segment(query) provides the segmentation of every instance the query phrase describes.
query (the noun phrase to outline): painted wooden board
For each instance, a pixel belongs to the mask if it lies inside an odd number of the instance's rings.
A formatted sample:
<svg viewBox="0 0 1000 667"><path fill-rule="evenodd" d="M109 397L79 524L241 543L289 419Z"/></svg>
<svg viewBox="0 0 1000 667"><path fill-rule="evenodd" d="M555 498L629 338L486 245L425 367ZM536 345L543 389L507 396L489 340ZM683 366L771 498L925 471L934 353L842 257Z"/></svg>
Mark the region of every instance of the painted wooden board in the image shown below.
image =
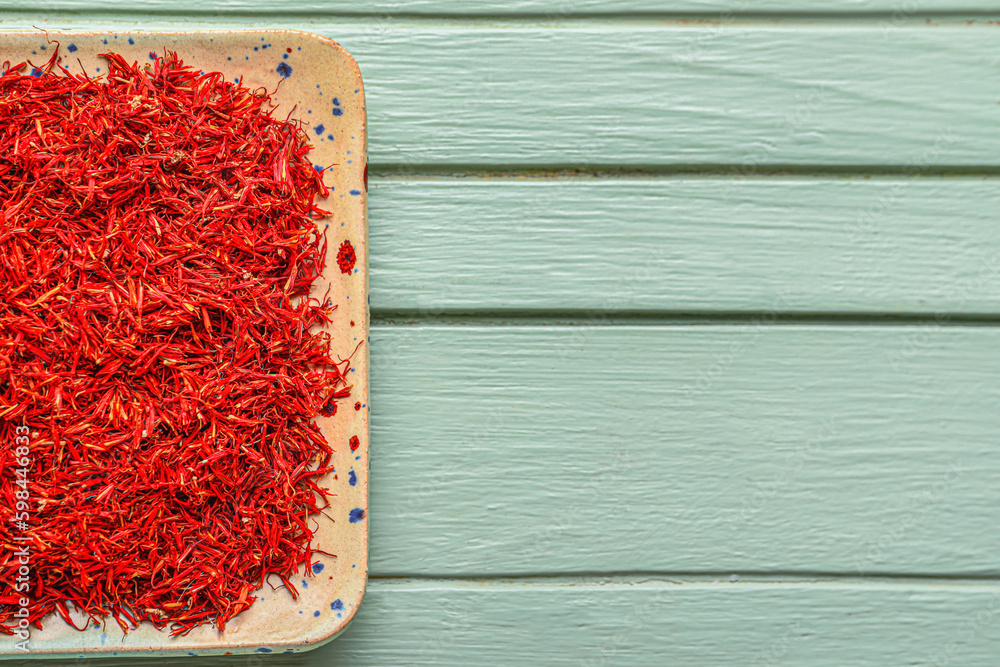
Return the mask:
<svg viewBox="0 0 1000 667"><path fill-rule="evenodd" d="M532 311L556 318L570 310L585 321L635 312L739 311L833 313L995 313L1000 311L1000 240L995 213L1000 209L1000 181L978 178L762 179L661 178L657 179L516 180L474 179L408 180L378 179L372 188L372 306L375 314L394 312L417 317L460 311Z"/></svg>
<svg viewBox="0 0 1000 667"><path fill-rule="evenodd" d="M317 31L340 42L359 60L368 86L369 122L380 131L371 134L372 169L406 174L428 168L450 171L519 169L706 169L734 175L752 175L768 169L814 169L817 165L851 171L887 168L922 174L937 167L990 168L1000 167L1000 81L995 26L984 24L937 27L908 23L897 29L881 30L876 23L734 23L723 26L676 22L609 23L590 19L559 27L527 21L506 25L440 20L372 21L265 15L243 26L292 27ZM72 24L81 27L232 27L233 18L167 16L144 13L117 20L98 14ZM36 15L22 14L15 24L25 27L40 23ZM67 25L54 18L40 27Z"/></svg>
<svg viewBox="0 0 1000 667"><path fill-rule="evenodd" d="M557 665L593 667L616 665L682 666L739 665L754 667L781 665L884 667L888 665L934 665L993 666L1000 648L1000 589L997 585L938 582L861 582L734 583L725 581L678 584L647 579L616 583L591 580L510 582L450 581L372 581L365 604L347 633L336 641L303 655L250 657L239 663L258 667L328 667L332 665ZM191 664L181 661L130 661L136 667ZM198 665L234 665L231 659L198 659ZM117 667L118 661L101 661L93 667Z"/></svg>
<svg viewBox="0 0 1000 667"><path fill-rule="evenodd" d="M371 572L375 576L493 576L611 572L732 572L963 575L1000 575L1000 511L998 435L1000 431L1000 331L993 327L889 326L769 326L750 323L736 326L375 326L372 331L373 459Z"/></svg>
<svg viewBox="0 0 1000 667"><path fill-rule="evenodd" d="M1000 647L1000 589L996 586L925 585L789 584L782 585L733 583L675 585L655 583L616 585L587 584L510 586L484 586L476 582L419 582L379 587L354 632L328 648L329 664L468 664L621 665L749 665L869 666L933 664L993 665Z"/></svg>
<svg viewBox="0 0 1000 667"><path fill-rule="evenodd" d="M303 16L371 13L382 16L409 15L486 15L490 16L521 15L552 17L637 14L671 15L688 12L703 13L739 13L778 12L831 14L889 12L886 20L899 22L929 12L946 12L953 15L988 12L997 8L985 0L965 0L958 2L943 0L924 0L908 3L897 0L671 0L665 3L654 0L621 0L611 3L594 0L517 0L510 2L495 0L412 0L404 3L399 0L364 0L360 2L305 0L290 6L284 5L272 9L285 15L292 13ZM193 12L260 13L262 4L254 0L212 0L208 2L195 2L191 0L148 0L142 4L142 11L189 13ZM120 1L100 3L93 0L47 0L36 5L39 9L69 11L107 10L111 6L122 12L134 11L138 6L133 3ZM0 4L0 9L21 9L23 5L8 0Z"/></svg>
<svg viewBox="0 0 1000 667"><path fill-rule="evenodd" d="M763 167L821 165L907 168L917 172L929 165L994 166L1000 163L1000 133L990 130L1000 122L995 26L906 28L882 32L875 26L767 26L613 25L593 23L559 29L529 26L488 29L459 26L337 30L338 37L361 61L371 90L370 117L373 127L371 163L403 171L421 164L599 167L712 167L733 165L724 171L751 175Z"/></svg>

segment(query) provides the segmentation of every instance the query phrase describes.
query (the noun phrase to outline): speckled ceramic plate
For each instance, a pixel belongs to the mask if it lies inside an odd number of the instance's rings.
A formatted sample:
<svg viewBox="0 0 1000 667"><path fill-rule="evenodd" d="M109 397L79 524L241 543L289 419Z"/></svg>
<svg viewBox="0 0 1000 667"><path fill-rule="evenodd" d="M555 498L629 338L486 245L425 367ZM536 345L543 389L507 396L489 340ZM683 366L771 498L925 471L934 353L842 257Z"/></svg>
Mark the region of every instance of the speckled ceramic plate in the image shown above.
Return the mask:
<svg viewBox="0 0 1000 667"><path fill-rule="evenodd" d="M292 31L161 32L108 33L53 31L41 32L11 32L0 34L0 61L45 63L58 43L63 65L77 73L81 66L92 76L108 72L100 53L117 52L129 60L148 61L150 52L176 51L184 62L206 71L222 71L230 81L242 77L245 85L273 90L280 111L306 123L314 148L309 157L316 165L333 166L323 175L331 196L318 204L330 212L328 242L331 249L327 269L314 291L321 295L329 290L338 307L330 331L341 358L350 356L358 342L365 341L353 358L351 407L319 421L335 451L335 470L321 482L334 494L327 512L335 521L320 521L314 547L337 554L336 559L320 555L312 573L301 575L297 601L286 591L265 586L257 603L228 623L224 633L211 626L201 626L186 636L173 638L145 623L125 636L114 621L79 632L53 616L44 621L44 630L31 632L31 654L49 657L101 656L133 653L187 655L294 652L310 649L344 631L359 607L366 585L368 540L367 517L368 464L368 363L367 160L365 99L359 68L348 52L333 41L317 35ZM353 272L343 275L332 255L345 239L356 248L357 262ZM0 657L23 658L26 654L15 649L15 638L0 638ZM353 435L359 439L353 451L349 443Z"/></svg>

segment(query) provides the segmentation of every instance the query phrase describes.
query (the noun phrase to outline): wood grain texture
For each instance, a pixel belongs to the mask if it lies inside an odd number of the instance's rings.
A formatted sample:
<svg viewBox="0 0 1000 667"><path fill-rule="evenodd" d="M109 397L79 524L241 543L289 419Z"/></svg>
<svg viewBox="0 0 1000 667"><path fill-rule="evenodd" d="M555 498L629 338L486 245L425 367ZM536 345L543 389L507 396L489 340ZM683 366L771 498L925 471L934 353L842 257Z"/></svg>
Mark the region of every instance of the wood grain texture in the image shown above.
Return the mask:
<svg viewBox="0 0 1000 667"><path fill-rule="evenodd" d="M476 582L406 582L374 586L351 633L324 649L306 664L384 664L459 665L499 664L692 666L719 665L806 665L817 667L954 664L992 666L1000 647L1000 590L997 586L805 584L770 585L731 583L675 585L655 583L624 585L482 585Z"/></svg>
<svg viewBox="0 0 1000 667"><path fill-rule="evenodd" d="M665 15L689 13L706 14L718 13L723 20L731 13L819 13L823 15L889 13L885 20L902 20L917 13L944 12L954 15L994 11L996 7L985 0L963 0L959 2L943 0L923 0L915 4L891 0L673 0L666 2L651 0L621 0L611 3L594 0L517 0L506 2L498 0L363 0L356 2L341 0L306 0L281 7L280 14L323 15L335 14L418 15L486 15L490 16L521 15L557 17L605 15L610 17L632 14L652 14ZM255 0L211 0L203 3L190 0L146 0L142 5L142 11L172 12L267 13L274 10ZM135 11L136 4L122 0L111 0L99 3L94 0L48 0L35 4L37 9L45 11L89 11L114 8L124 12ZM0 2L0 9L22 9L23 5L8 1Z"/></svg>
<svg viewBox="0 0 1000 667"><path fill-rule="evenodd" d="M859 313L995 313L1000 311L1000 237L994 217L1000 206L1000 182L980 179L687 179L545 181L487 180L377 180L371 189L372 309L434 315L450 311L527 311L593 310L593 318L629 311L725 311Z"/></svg>
<svg viewBox="0 0 1000 667"><path fill-rule="evenodd" d="M372 576L461 576L607 572L834 572L855 574L998 575L1000 509L995 482L1000 472L995 435L1000 432L999 333L995 328L941 327L930 321L921 327L709 326L448 326L372 327Z"/></svg>
<svg viewBox="0 0 1000 667"><path fill-rule="evenodd" d="M1000 122L1000 77L996 77L995 26L881 29L874 26L681 26L608 26L595 23L557 29L543 27L378 29L346 28L326 31L345 45L362 64L369 96L372 165L402 169L428 164L552 166L638 166L661 167L731 165L733 173L750 174L775 165L890 166L918 173L931 166L1000 166L1000 134L991 130Z"/></svg>

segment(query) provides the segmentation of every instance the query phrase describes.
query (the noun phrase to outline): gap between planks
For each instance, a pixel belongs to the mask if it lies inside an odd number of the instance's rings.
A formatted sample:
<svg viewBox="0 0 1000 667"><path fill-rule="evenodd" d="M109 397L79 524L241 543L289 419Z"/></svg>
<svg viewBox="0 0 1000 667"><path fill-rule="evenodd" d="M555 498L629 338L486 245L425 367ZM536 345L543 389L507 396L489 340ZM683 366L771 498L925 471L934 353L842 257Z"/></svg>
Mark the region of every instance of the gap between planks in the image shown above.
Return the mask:
<svg viewBox="0 0 1000 667"><path fill-rule="evenodd" d="M936 327L982 326L989 327L1000 325L1000 313L949 314L938 321L932 313L831 313L740 311L725 312L707 311L623 311L605 312L597 309L563 310L548 309L535 311L515 310L501 310L492 308L488 310L447 310L431 313L419 310L387 310L371 309L371 323L372 327L421 326L576 326L587 327L610 326L696 326L703 325L732 326L746 324L758 324L762 327L807 325L825 327L868 325L910 327L932 324Z"/></svg>
<svg viewBox="0 0 1000 667"><path fill-rule="evenodd" d="M750 170L737 164L687 165L592 165L583 166L570 164L532 165L414 164L380 163L370 163L370 176L373 190L382 182L424 180L487 181L524 180L567 181L574 180L660 180L668 178L703 178L751 180L812 179L818 180L843 179L898 179L915 180L945 177L990 179L1000 176L1000 165L962 166L929 166L918 171L902 165L757 165Z"/></svg>
<svg viewBox="0 0 1000 667"><path fill-rule="evenodd" d="M471 587L496 588L543 588L590 587L603 589L612 588L667 588L682 587L686 589L730 585L756 588L789 585L795 586L889 588L920 588L966 590L1000 589L1000 576L924 576L908 574L861 577L854 575L834 573L818 574L784 573L751 574L727 572L709 573L674 573L653 572L628 574L600 573L573 575L534 574L518 576L462 576L442 577L426 576L368 577L369 585L380 589L433 587L463 589Z"/></svg>

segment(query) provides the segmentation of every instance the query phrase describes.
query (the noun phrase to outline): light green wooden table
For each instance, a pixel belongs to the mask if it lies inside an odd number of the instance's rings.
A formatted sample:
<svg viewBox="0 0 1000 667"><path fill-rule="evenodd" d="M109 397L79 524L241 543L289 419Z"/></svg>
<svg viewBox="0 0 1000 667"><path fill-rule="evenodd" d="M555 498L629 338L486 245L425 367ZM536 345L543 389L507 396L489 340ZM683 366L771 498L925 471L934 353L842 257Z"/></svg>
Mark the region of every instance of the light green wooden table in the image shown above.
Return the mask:
<svg viewBox="0 0 1000 667"><path fill-rule="evenodd" d="M342 638L305 656L222 660L211 664L376 665L996 665L1000 652L1000 70L1000 9L985 0L480 0L356 1L157 0L119 5L93 0L60 0L44 15L2 1L4 27L163 28L289 27L325 33L352 50L366 78L371 134L372 473L370 590L357 620Z"/></svg>

